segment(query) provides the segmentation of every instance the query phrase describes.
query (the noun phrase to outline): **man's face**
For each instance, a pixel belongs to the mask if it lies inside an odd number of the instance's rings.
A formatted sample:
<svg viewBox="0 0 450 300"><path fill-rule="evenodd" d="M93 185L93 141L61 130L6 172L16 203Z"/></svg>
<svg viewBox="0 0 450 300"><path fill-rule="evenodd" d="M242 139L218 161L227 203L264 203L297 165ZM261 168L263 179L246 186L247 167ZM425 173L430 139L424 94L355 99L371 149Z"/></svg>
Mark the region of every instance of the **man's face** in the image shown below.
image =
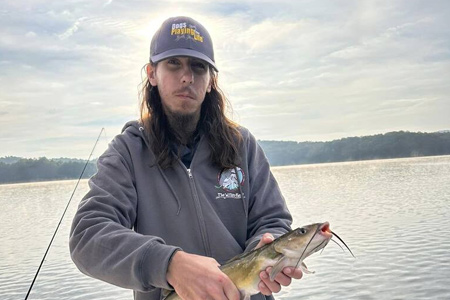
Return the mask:
<svg viewBox="0 0 450 300"><path fill-rule="evenodd" d="M147 70L151 86L157 86L165 112L174 115L178 115L185 116L189 115L197 117L200 117L201 106L204 100L206 93L211 91L211 77L208 63L200 59L188 57L173 57L160 62L154 67L150 66Z"/></svg>

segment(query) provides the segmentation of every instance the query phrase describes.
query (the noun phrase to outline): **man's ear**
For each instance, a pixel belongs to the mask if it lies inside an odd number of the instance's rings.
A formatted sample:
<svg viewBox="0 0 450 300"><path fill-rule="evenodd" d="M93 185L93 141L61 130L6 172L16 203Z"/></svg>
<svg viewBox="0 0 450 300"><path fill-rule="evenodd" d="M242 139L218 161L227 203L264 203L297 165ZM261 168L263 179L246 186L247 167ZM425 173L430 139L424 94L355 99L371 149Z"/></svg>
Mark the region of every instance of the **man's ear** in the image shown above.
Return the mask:
<svg viewBox="0 0 450 300"><path fill-rule="evenodd" d="M148 63L146 67L147 76L151 85L153 86L157 86L156 71L156 66L151 64L152 63Z"/></svg>

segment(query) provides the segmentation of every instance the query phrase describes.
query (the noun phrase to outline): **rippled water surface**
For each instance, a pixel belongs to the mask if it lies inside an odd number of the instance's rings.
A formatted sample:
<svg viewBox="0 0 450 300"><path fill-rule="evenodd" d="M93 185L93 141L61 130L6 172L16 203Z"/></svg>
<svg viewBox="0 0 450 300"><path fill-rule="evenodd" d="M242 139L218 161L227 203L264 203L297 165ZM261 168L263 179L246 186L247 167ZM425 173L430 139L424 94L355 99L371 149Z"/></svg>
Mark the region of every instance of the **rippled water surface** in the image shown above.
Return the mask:
<svg viewBox="0 0 450 300"><path fill-rule="evenodd" d="M308 274L279 293L276 299L450 299L450 156L436 157L327 164L273 168L274 174L278 180L294 218L294 227L315 222L329 221L333 230L343 238L355 254L356 259L331 242L322 253L311 256L305 262L316 274ZM23 299L75 186L76 181L63 181L24 184L0 185L0 300ZM132 293L87 277L81 274L71 262L68 250L68 236L71 220L79 200L87 189L87 181L82 181L52 246L29 299L132 299Z"/></svg>

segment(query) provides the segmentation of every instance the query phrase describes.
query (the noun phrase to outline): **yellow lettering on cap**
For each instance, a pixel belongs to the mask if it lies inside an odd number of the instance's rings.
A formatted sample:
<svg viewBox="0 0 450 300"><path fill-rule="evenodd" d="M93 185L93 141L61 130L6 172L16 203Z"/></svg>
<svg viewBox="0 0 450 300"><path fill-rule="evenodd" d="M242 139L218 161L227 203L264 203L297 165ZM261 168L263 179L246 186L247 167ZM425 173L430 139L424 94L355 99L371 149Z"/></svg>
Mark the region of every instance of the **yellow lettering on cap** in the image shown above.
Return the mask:
<svg viewBox="0 0 450 300"><path fill-rule="evenodd" d="M196 33L195 31L194 38L196 41L203 42L203 37L197 32Z"/></svg>

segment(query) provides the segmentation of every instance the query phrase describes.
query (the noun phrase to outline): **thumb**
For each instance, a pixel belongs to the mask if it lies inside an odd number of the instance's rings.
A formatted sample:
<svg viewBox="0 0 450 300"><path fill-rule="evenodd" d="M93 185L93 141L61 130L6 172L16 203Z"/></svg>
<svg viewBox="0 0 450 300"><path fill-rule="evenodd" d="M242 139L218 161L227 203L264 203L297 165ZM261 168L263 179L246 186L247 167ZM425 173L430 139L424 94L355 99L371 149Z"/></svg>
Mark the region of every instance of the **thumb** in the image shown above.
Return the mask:
<svg viewBox="0 0 450 300"><path fill-rule="evenodd" d="M261 239L255 248L256 249L257 249L265 245L265 244L269 244L269 243L273 242L274 238L272 234L268 233L265 233L262 237Z"/></svg>

